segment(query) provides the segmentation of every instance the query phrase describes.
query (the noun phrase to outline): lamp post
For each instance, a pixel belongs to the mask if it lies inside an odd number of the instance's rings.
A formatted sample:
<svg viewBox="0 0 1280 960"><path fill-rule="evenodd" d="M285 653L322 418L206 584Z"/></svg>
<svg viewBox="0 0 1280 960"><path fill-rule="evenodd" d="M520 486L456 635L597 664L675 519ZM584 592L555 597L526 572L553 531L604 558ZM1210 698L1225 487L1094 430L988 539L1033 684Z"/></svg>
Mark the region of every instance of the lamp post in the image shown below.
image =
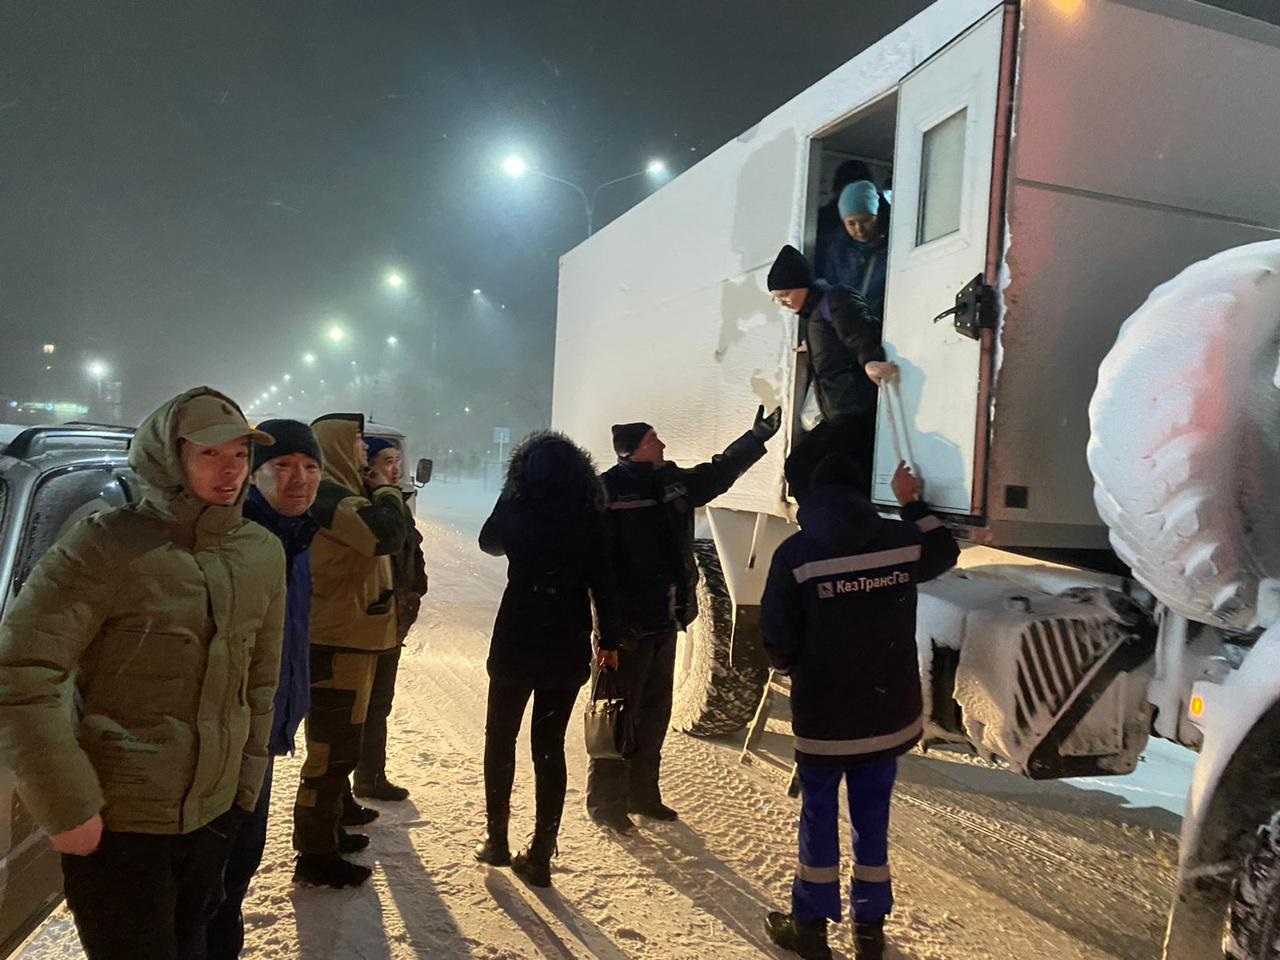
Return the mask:
<svg viewBox="0 0 1280 960"><path fill-rule="evenodd" d="M502 162L503 170L514 179L518 179L528 172L542 178L568 187L577 193L582 202L587 228L587 237L594 233L594 212L600 191L607 187L643 176L658 176L666 172L666 166L663 161L656 159L650 161L644 169L606 181L596 186L589 194L580 186L568 180L554 176L529 165L523 157L515 154L509 156Z"/></svg>
<svg viewBox="0 0 1280 960"><path fill-rule="evenodd" d="M437 366L439 323L438 317L429 317L421 294L404 274L392 268L384 276L385 286L395 295L408 296L430 326L430 351L428 369L427 395L429 404L434 408L438 401ZM400 340L394 335L386 337L386 348L383 352L383 366L396 349ZM392 380L391 391L395 391L395 381ZM397 405L393 403L391 408L398 409Z"/></svg>

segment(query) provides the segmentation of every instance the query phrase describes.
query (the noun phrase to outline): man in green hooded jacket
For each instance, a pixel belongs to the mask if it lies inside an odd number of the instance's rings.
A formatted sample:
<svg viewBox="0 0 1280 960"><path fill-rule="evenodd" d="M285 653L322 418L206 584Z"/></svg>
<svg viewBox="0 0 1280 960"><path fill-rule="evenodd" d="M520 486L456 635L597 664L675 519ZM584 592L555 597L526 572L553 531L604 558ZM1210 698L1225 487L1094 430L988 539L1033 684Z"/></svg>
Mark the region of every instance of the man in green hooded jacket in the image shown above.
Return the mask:
<svg viewBox="0 0 1280 960"><path fill-rule="evenodd" d="M37 564L0 628L0 755L15 775L18 795L62 856L67 901L89 960L175 960L203 955L205 924L221 898L221 872L240 818L253 811L264 774L281 650L285 584L282 549L274 535L241 517L253 442L271 443L271 437L251 429L236 404L209 388L197 388L166 403L141 424L130 447L129 464L146 485L142 503L88 517L71 528ZM79 718L71 710L73 685Z"/></svg>

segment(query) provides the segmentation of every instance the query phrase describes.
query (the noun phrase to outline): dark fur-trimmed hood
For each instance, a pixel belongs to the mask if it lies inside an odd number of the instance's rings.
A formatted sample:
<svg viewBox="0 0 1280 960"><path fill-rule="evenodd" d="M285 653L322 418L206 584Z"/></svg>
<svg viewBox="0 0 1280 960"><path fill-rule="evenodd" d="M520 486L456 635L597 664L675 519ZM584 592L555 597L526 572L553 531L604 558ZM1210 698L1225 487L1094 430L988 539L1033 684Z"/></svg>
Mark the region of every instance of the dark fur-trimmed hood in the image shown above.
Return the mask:
<svg viewBox="0 0 1280 960"><path fill-rule="evenodd" d="M604 488L597 468L590 454L564 434L557 431L535 431L522 439L512 452L501 496L502 500L579 500L602 510L605 501Z"/></svg>

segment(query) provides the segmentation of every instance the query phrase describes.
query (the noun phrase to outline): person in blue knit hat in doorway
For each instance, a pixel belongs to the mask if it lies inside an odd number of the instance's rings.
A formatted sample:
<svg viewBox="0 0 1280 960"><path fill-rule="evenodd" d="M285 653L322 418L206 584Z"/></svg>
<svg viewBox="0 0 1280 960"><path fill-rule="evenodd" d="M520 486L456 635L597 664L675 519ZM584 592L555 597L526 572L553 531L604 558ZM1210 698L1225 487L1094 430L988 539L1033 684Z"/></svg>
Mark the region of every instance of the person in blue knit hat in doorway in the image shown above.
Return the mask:
<svg viewBox="0 0 1280 960"><path fill-rule="evenodd" d="M859 293L876 319L883 321L887 270L887 207L874 183L867 179L847 184L840 192L837 203L843 230L819 251L819 275L833 285L851 288Z"/></svg>

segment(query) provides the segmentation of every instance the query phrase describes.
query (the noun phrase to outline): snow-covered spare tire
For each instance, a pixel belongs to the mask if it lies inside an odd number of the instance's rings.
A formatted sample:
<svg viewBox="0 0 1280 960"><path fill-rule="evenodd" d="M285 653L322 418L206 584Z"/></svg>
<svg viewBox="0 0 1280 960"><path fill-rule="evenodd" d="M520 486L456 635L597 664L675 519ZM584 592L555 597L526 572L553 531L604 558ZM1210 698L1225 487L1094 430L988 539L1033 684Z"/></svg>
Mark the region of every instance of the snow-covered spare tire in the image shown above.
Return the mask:
<svg viewBox="0 0 1280 960"><path fill-rule="evenodd" d="M1227 960L1273 960L1280 955L1280 812L1273 819L1259 829L1254 848L1244 863L1233 885L1224 949Z"/></svg>
<svg viewBox="0 0 1280 960"><path fill-rule="evenodd" d="M1244 631L1280 619L1271 597L1280 573L1280 241L1267 241L1228 250L1193 265L1157 289L1123 325L1113 348L1100 366L1097 386L1090 405L1091 437L1087 454L1095 483L1095 502L1117 554L1164 604L1191 619Z"/></svg>
<svg viewBox="0 0 1280 960"><path fill-rule="evenodd" d="M733 607L714 544L707 539L694 542L695 559L699 570L697 590L698 616L678 638L676 667L671 726L677 730L699 736L729 734L741 729L752 717L758 705L767 675L767 668L750 656L733 657Z"/></svg>

